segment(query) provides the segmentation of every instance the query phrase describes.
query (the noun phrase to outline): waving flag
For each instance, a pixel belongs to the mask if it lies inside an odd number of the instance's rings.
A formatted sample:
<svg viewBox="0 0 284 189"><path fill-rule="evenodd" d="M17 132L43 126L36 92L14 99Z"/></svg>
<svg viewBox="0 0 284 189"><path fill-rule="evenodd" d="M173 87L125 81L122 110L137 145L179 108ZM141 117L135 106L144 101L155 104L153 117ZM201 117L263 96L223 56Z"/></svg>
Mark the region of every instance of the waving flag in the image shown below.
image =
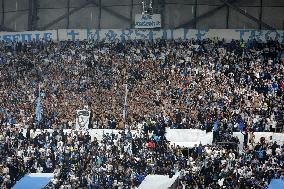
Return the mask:
<svg viewBox="0 0 284 189"><path fill-rule="evenodd" d="M42 118L42 114L43 110L41 102L41 98L40 85L39 87L39 93L38 97L36 101L36 109L35 107L36 119L37 123L38 123L40 122Z"/></svg>
<svg viewBox="0 0 284 189"><path fill-rule="evenodd" d="M41 103L41 99L42 98L38 97L36 105L36 121L39 122L41 121L42 117L42 113L43 111Z"/></svg>

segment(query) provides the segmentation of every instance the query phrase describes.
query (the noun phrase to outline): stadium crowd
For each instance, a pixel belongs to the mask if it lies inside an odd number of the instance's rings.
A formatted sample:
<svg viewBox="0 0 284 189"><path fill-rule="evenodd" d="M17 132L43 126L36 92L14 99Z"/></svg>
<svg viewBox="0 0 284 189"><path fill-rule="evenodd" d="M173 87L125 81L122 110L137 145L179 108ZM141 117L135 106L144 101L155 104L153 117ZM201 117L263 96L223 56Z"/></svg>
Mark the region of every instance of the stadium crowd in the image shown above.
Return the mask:
<svg viewBox="0 0 284 189"><path fill-rule="evenodd" d="M9 189L25 174L33 172L53 172L56 176L46 188L82 188L95 189L99 188L128 189L136 189L148 174L163 174L171 176L180 171L179 182L181 189L218 189L222 187L230 189L265 188L273 178L283 178L284 154L284 145L265 140L257 141L245 139L244 152L240 152L234 147L222 147L217 144L218 139L234 140L229 133L233 131L242 131L246 137L248 132L252 133L260 131L282 131L283 127L284 57L283 45L273 41L263 43L255 41L235 41L227 42L215 39L206 39L201 41L191 40L183 41L179 40L133 41L107 43L90 41L44 41L0 43L0 185L1 189ZM180 129L191 128L213 131L214 140L212 145L200 145L186 151L182 147L169 144L165 137L165 131L167 127ZM75 127L75 111L85 108L91 110L90 128L122 129L120 135L105 134L102 140L92 139L88 132L73 131L65 134L62 129ZM41 104L43 112L41 122L36 122L36 102ZM127 120L123 118L123 108L127 109ZM36 128L42 129L39 133L29 132ZM52 133L42 130L48 128L55 129ZM126 91L127 84L127 104L124 104ZM126 129L137 130L136 135Z"/></svg>
<svg viewBox="0 0 284 189"><path fill-rule="evenodd" d="M195 128L211 130L213 126L229 128L235 130L242 130L248 128L254 131L276 131L283 123L283 95L284 85L283 76L284 70L283 63L284 53L282 44L274 41L263 43L252 40L247 42L231 40L228 44L224 41L215 39L191 40L183 41L179 40L133 41L107 43L90 41L44 41L0 43L0 121L1 125L18 124L33 128L35 124L35 104L40 90L41 101L43 109L43 117L40 123L40 128L72 128L75 121L75 111L87 106L92 113L90 128L113 128L122 129L126 123L129 128L135 129L138 125L147 122L162 119L169 128ZM124 107L125 83L128 87L127 110L128 116L125 124L122 113Z"/></svg>
<svg viewBox="0 0 284 189"><path fill-rule="evenodd" d="M276 142L264 140L253 142L241 152L234 148L222 147L214 143L210 145L196 145L191 149L186 149L169 143L164 136L165 132L164 128L151 127L140 134L122 130L118 136L112 133L105 133L102 140L92 139L87 131L75 131L68 133L58 130L50 133L46 131L25 133L13 126L1 128L0 137L1 152L0 157L0 188L9 189L23 176L28 173L38 173L53 172L55 176L46 188L55 189L136 189L148 174L168 175L171 177L179 172L179 184L178 189L218 189L222 188L231 189L263 189L269 184L272 178L284 178L284 143L280 145Z"/></svg>

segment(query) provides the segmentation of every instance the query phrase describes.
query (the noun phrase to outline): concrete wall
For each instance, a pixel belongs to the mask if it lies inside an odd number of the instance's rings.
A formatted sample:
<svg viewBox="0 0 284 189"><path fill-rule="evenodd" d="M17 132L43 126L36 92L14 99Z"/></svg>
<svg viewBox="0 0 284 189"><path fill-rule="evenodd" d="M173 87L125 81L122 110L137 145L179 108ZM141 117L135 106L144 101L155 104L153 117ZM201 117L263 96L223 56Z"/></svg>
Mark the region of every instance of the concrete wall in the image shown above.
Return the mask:
<svg viewBox="0 0 284 189"><path fill-rule="evenodd" d="M105 29L110 28L130 28L134 24L129 20L134 19L136 13L141 13L141 4L142 0L101 0L102 4L102 9L91 3L73 14L69 16L69 24L67 16L47 29L75 28L101 28ZM222 5L222 2L218 0L153 0L154 10L162 14L163 24L163 28L175 28L180 26L194 18L195 12L195 2L197 2L196 13L197 17ZM236 0L234 4L253 16L259 18L262 11L262 20L277 29L283 29L284 15L284 0L262 0L262 9L260 8L261 0ZM210 28L214 29L225 28L233 29L240 28L251 28L258 29L259 25L245 16L234 10L225 6L212 14L197 21L196 26L197 29L203 29ZM28 30L29 2L32 0L0 0L0 24L17 31ZM99 4L99 0L41 0L37 0L39 5L37 27L42 28L47 24L60 16L64 15L68 10L68 1L70 6L70 11L81 6L88 1L92 1ZM189 28L194 28L195 24L183 26Z"/></svg>

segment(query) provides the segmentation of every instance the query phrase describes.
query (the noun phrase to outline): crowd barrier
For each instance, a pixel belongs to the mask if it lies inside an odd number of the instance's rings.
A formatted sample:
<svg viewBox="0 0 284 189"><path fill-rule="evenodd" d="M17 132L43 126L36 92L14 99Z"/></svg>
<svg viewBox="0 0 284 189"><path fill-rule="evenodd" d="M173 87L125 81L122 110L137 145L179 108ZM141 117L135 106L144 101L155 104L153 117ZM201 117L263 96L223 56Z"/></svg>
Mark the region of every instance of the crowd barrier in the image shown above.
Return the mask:
<svg viewBox="0 0 284 189"><path fill-rule="evenodd" d="M64 129L63 132L69 134L70 132L73 136L78 135L79 135L81 131L84 135L87 132L91 137L92 142L94 139L95 138L100 141L103 137L103 135L113 135L111 134L118 135L120 138L120 132L121 134L122 130L110 129L96 129L80 130ZM42 130L36 129L38 130L33 131L35 136L39 134L47 131L47 132L51 133L55 130L51 129L46 129ZM135 130L131 130L131 132L133 135L137 134L137 131ZM24 130L24 134L25 133L28 131Z"/></svg>
<svg viewBox="0 0 284 189"><path fill-rule="evenodd" d="M211 132L206 133L206 131L198 129L173 129L167 128L166 131L165 137L169 140L172 145L178 145L181 147L188 147L190 148L200 144L204 145L208 144L212 144L213 138L213 133ZM96 137L97 140L101 140L104 134L112 135L113 134L120 136L122 130L110 129L98 129L78 130L64 129L63 132L66 133L72 133L73 135L77 135L81 132L88 132L92 141ZM255 142L259 142L261 137L264 137L266 141L276 141L280 144L284 144L284 133L262 132L255 132ZM242 145L244 138L242 132L235 132L232 134L240 139L240 145ZM38 129L34 131L33 130L34 136L46 131L51 133L55 130L51 129L47 129L43 130ZM140 132L136 130L131 130L132 135L140 135ZM23 129L23 134L25 135L27 131L26 129ZM241 150L242 146L239 146Z"/></svg>
<svg viewBox="0 0 284 189"><path fill-rule="evenodd" d="M212 144L213 138L213 134L212 132L206 133L206 131L198 129L173 129L167 128L165 137L169 140L171 144L175 145L179 145L181 147L189 147L191 148L195 146L200 144L204 145L208 144Z"/></svg>
<svg viewBox="0 0 284 189"><path fill-rule="evenodd" d="M255 143L260 142L260 138L264 137L266 141L274 141L272 142L276 141L279 144L284 144L284 133L265 132L254 132L254 137L255 135L254 141ZM244 140L244 135L240 132L234 132L233 135L239 138L240 142L242 143ZM247 137L250 138L250 136Z"/></svg>
<svg viewBox="0 0 284 189"><path fill-rule="evenodd" d="M228 41L233 40L244 40L253 39L265 41L272 39L284 43L284 30L266 30L244 29L164 29L153 30L147 29L143 30L139 29L75 29L59 29L57 30L35 31L11 32L0 32L0 40L7 42L20 41L45 40L63 41L68 40L76 41L77 40L89 40L111 42L118 40L120 41L142 39L143 40L168 39L196 39L215 38L224 39Z"/></svg>

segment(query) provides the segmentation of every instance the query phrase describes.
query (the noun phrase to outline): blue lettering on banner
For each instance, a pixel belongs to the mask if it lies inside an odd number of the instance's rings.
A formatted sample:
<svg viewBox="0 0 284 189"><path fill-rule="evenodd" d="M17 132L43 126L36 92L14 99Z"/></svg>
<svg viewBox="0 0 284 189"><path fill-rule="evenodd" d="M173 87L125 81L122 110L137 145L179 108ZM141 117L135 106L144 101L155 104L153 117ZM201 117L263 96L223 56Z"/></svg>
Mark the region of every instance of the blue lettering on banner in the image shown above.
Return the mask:
<svg viewBox="0 0 284 189"><path fill-rule="evenodd" d="M145 40L153 40L158 38L167 39L182 39L184 40L192 38L200 40L204 39L208 36L213 37L225 38L225 40L229 40L233 39L240 40L250 40L254 39L258 41L266 41L271 39L284 43L284 32L279 30L261 30L247 29L225 30L220 30L220 32L217 30L202 30L180 29L176 30L174 29L162 30L134 29L120 30L94 29L78 30L74 29L72 30L60 30L58 37L55 31L46 31L16 32L10 32L0 33L0 39L6 42L19 41L28 41L37 40L35 41L43 40L47 41L52 40L65 40L69 39L75 41L79 39L81 40L85 39L98 41L105 40L110 41L119 40L123 41L128 40L140 39ZM152 24L152 20L149 21L148 24ZM222 35L226 32L229 32L225 35Z"/></svg>
<svg viewBox="0 0 284 189"><path fill-rule="evenodd" d="M174 39L174 30L170 29L166 30L163 30L162 37L162 39Z"/></svg>
<svg viewBox="0 0 284 189"><path fill-rule="evenodd" d="M44 38L46 41L50 41L51 39L51 37L52 33L44 33Z"/></svg>
<svg viewBox="0 0 284 189"><path fill-rule="evenodd" d="M35 40L38 41L40 40L40 34L38 33L36 33L35 36L36 37Z"/></svg>
<svg viewBox="0 0 284 189"><path fill-rule="evenodd" d="M93 34L92 30L88 29L87 30L87 40L101 41L100 40L100 31L102 30L98 29L95 29L95 31Z"/></svg>
<svg viewBox="0 0 284 189"><path fill-rule="evenodd" d="M167 39L167 30L162 30L162 37L161 38L165 40Z"/></svg>
<svg viewBox="0 0 284 189"><path fill-rule="evenodd" d="M21 34L22 38L23 43L25 41L32 41L32 34ZM26 37L27 37L27 38L26 39Z"/></svg>
<svg viewBox="0 0 284 189"><path fill-rule="evenodd" d="M184 29L183 36L183 40L189 39L187 37L187 33L188 34L190 30L188 29Z"/></svg>
<svg viewBox="0 0 284 189"><path fill-rule="evenodd" d="M17 34L12 36L14 42L15 41L19 41L20 34Z"/></svg>
<svg viewBox="0 0 284 189"><path fill-rule="evenodd" d="M252 39L250 40L255 39L257 41L262 41L262 38L261 38L263 35L262 31L255 30L251 30L250 34L249 39Z"/></svg>
<svg viewBox="0 0 284 189"><path fill-rule="evenodd" d="M236 29L235 31L240 33L240 35L239 40L245 39L244 38L244 36L246 32L250 32L250 30Z"/></svg>
<svg viewBox="0 0 284 189"><path fill-rule="evenodd" d="M135 36L139 38L140 36L142 40L144 40L148 39L148 35L146 35L142 33L139 32L139 30L135 30Z"/></svg>
<svg viewBox="0 0 284 189"><path fill-rule="evenodd" d="M272 31L267 31L267 33L265 35L265 39L268 40L272 39L273 40L278 40L280 38L280 34L275 30L270 30ZM271 38L273 37L269 35L272 33L275 33L275 38Z"/></svg>
<svg viewBox="0 0 284 189"><path fill-rule="evenodd" d="M166 30L161 30L163 31L162 34L162 39L174 39L174 30L173 29L170 29ZM170 34L171 35L168 34L169 32Z"/></svg>
<svg viewBox="0 0 284 189"><path fill-rule="evenodd" d="M109 30L106 34L106 40L109 41L114 41L116 39L117 35L113 30Z"/></svg>
<svg viewBox="0 0 284 189"><path fill-rule="evenodd" d="M122 30L122 34L120 36L122 42L124 42L126 40L131 40L131 36L133 32L134 31L130 29L128 30ZM128 31L128 33L125 32Z"/></svg>
<svg viewBox="0 0 284 189"><path fill-rule="evenodd" d="M70 35L71 36L71 40L74 41L76 40L76 36L80 34L79 33L74 31L74 30L69 31L71 32L67 32L68 37Z"/></svg>
<svg viewBox="0 0 284 189"><path fill-rule="evenodd" d="M197 39L200 40L201 40L203 36L205 36L208 31L210 30L206 29L204 30L198 30L197 34L196 35Z"/></svg>
<svg viewBox="0 0 284 189"><path fill-rule="evenodd" d="M174 30L171 29L167 31L171 32L170 33L170 35L168 39L174 39Z"/></svg>
<svg viewBox="0 0 284 189"><path fill-rule="evenodd" d="M3 40L7 42L11 42L12 41L10 37L12 36L10 35L4 35L3 38Z"/></svg>
<svg viewBox="0 0 284 189"><path fill-rule="evenodd" d="M150 40L153 40L155 35L153 31L154 30L150 30L148 34Z"/></svg>
<svg viewBox="0 0 284 189"><path fill-rule="evenodd" d="M52 40L52 33L48 32L44 32L46 33L16 33L17 34L13 33L4 35L1 36L0 34L0 38L6 42L19 41L25 42L26 41L28 42L33 40L37 40L37 41L42 39L47 40ZM42 35L44 36L41 36Z"/></svg>

